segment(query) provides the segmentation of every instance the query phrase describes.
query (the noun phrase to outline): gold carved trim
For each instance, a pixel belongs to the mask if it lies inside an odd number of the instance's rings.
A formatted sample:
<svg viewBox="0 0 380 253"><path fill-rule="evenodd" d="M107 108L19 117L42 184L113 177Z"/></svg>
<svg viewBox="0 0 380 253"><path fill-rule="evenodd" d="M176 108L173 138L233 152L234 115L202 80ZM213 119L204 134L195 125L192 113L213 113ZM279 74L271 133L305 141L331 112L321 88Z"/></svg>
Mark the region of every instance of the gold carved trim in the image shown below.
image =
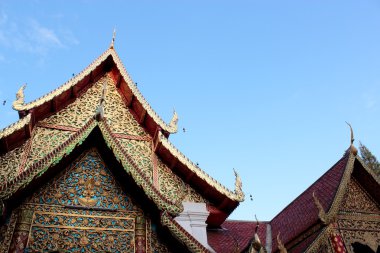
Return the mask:
<svg viewBox="0 0 380 253"><path fill-rule="evenodd" d="M328 212L327 211L326 219L329 221L333 220L337 215L341 206L341 204L345 195L346 190L349 182L351 178L351 176L354 166L354 161L355 163L356 156L351 153L350 152L348 159L342 178L337 191L335 195L334 199Z"/></svg>
<svg viewBox="0 0 380 253"><path fill-rule="evenodd" d="M21 129L30 123L31 118L31 114L28 114L28 115L20 119L16 122L1 130L0 131L0 139L4 138L8 136L14 132Z"/></svg>
<svg viewBox="0 0 380 253"><path fill-rule="evenodd" d="M29 110L46 102L50 101L64 92L70 89L75 86L78 82L82 80L88 75L110 56L112 56L113 59L122 76L128 85L131 90L133 94L141 104L148 114L161 128L161 129L170 133L176 133L178 128L177 124L178 118L175 113L172 120L170 124L165 123L152 108L140 92L135 84L132 80L122 63L119 57L113 47L108 49L94 61L90 65L77 75L59 87L47 94L33 101L26 104L17 102L18 103L14 103L13 108L18 111ZM19 99L15 100L19 102Z"/></svg>

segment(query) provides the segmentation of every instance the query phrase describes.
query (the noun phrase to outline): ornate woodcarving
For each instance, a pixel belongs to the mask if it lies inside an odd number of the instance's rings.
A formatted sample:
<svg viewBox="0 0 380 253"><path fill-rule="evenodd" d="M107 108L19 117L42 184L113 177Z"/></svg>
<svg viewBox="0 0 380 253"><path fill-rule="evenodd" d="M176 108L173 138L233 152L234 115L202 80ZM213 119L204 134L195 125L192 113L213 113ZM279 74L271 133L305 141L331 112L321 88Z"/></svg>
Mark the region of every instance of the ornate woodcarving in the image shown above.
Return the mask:
<svg viewBox="0 0 380 253"><path fill-rule="evenodd" d="M15 228L18 217L18 213L17 211L13 211L6 220L6 221L0 228L0 252L8 252L8 250L9 250L12 238Z"/></svg>
<svg viewBox="0 0 380 253"><path fill-rule="evenodd" d="M170 252L166 245L161 242L158 236L156 229L156 224L152 223L151 222L150 231L150 238L151 242L152 252L159 253L166 253Z"/></svg>
<svg viewBox="0 0 380 253"><path fill-rule="evenodd" d="M86 152L61 173L28 198L15 213L20 217L9 220L1 229L5 232L2 241L13 241L9 249L13 252L27 252L59 250L70 252L146 252L152 248L151 243L162 248L166 247L151 239L151 224L149 219L140 208L135 205L118 184L110 171L101 159L96 150L92 149ZM8 237L13 235L12 240Z"/></svg>
<svg viewBox="0 0 380 253"><path fill-rule="evenodd" d="M25 166L25 170L35 162L45 157L48 153L52 151L69 138L73 133L68 131L64 131L53 129L49 129L41 127L36 127L34 130L32 143L30 149L29 153L28 153Z"/></svg>
<svg viewBox="0 0 380 253"><path fill-rule="evenodd" d="M18 172L18 168L21 163L22 157L25 147L26 144L24 144L17 148L16 148L1 156L0 157L0 182L5 182L9 181L15 177L16 177Z"/></svg>
<svg viewBox="0 0 380 253"><path fill-rule="evenodd" d="M149 135L145 131L134 118L129 109L125 105L120 95L117 91L112 78L107 74L101 78L81 96L73 103L68 106L57 113L44 120L42 123L47 124L58 125L81 128L88 120L88 119L94 115L102 93L103 84L107 82L107 91L104 103L104 114L113 132L139 136L145 136Z"/></svg>
<svg viewBox="0 0 380 253"><path fill-rule="evenodd" d="M378 245L380 245L380 209L378 205L354 178L351 178L343 202L338 220L339 230L343 238L348 251L349 252L353 252L352 244L356 242L366 245L376 252Z"/></svg>
<svg viewBox="0 0 380 253"><path fill-rule="evenodd" d="M350 182L349 182L342 206L340 210L343 211L352 211L354 210L362 212L379 213L380 215L380 208L376 203L370 196L360 185L354 178L351 178Z"/></svg>
<svg viewBox="0 0 380 253"><path fill-rule="evenodd" d="M146 176L150 181L152 184L153 180L153 166L152 157L151 142L134 140L124 139L118 139L119 142L122 146L127 152L129 156L133 159L139 168Z"/></svg>

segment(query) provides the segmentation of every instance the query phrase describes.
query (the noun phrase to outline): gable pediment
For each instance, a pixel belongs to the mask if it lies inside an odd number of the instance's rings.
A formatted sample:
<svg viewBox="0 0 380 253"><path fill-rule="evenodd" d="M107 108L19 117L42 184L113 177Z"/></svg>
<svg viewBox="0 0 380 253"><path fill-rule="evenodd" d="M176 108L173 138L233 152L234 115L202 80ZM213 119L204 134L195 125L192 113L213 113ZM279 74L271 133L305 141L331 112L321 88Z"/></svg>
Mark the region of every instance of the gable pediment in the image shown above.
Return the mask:
<svg viewBox="0 0 380 253"><path fill-rule="evenodd" d="M357 212L372 213L376 213L380 214L380 209L379 205L361 185L353 176L351 178L347 186L346 190L341 207L340 206L340 211L346 212L350 212L354 211Z"/></svg>

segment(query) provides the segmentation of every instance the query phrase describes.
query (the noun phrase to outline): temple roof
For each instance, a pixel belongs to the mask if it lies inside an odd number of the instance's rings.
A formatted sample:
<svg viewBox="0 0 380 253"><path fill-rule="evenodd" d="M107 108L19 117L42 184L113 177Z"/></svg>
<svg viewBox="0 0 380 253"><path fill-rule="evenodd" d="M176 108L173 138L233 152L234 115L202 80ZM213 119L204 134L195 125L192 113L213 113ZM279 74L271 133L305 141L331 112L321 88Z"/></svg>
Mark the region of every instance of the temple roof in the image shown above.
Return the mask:
<svg viewBox="0 0 380 253"><path fill-rule="evenodd" d="M152 170L152 166L166 177L171 173L176 186L172 189L165 189L164 192L172 192L176 198L200 198L193 188L203 196L211 213L207 222L215 226L220 225L245 197L241 189L241 183L238 174L235 191L230 191L207 174L191 161L170 143L167 136L177 130L177 115L175 114L170 124L166 124L153 110L141 94L123 66L115 50L111 47L79 74L53 91L29 103L23 104L22 88L18 93L14 106L21 118L18 122L0 131L0 165L4 163L0 176L4 183L0 185L1 198L6 199L14 193L28 185L34 178L43 173L65 156L74 147L82 142L95 127L99 127L105 139L120 161L127 161L126 169L133 165L135 174L131 172L132 176L161 209L175 215L179 213L178 205L157 190L157 180ZM100 97L101 88L103 84L110 90L112 97L107 94L105 109L105 120L98 122L94 120L94 113ZM50 146L41 152L35 144L37 138L48 138L53 135L57 137L55 142L49 142ZM187 188L188 193L183 196L174 191L182 191L183 187ZM152 158L153 153L157 158Z"/></svg>
<svg viewBox="0 0 380 253"><path fill-rule="evenodd" d="M127 84L133 95L138 101L146 112L155 122L161 129L169 133L173 133L177 132L177 125L173 123L174 124L166 124L152 108L143 96L138 89L136 85L132 80L122 63L119 57L114 48L115 47L111 47L107 50L80 73L59 87L54 90L35 100L25 104L24 105L23 101L18 102L17 100L13 103L13 107L15 110L23 112L31 110L53 100L55 98L61 95L65 92L77 86L79 82L83 81L87 76L104 62L107 58L111 56L118 69L121 73L122 77Z"/></svg>
<svg viewBox="0 0 380 253"><path fill-rule="evenodd" d="M340 187L349 159L350 155L346 155L340 160L314 183L286 207L277 215L274 217L270 223L272 228L272 237L275 238L280 232L280 237L283 243L285 244L292 240L314 224L318 222L319 218L318 215L318 211L313 200L313 192L315 192L323 207L326 211L330 209ZM277 249L277 241L273 239L273 249Z"/></svg>
<svg viewBox="0 0 380 253"><path fill-rule="evenodd" d="M270 222L272 238L276 238L279 233L282 242L294 252L303 252L307 249L320 237L317 237L325 231L325 226L334 220L338 213L351 178L354 177L379 204L380 202L380 194L378 190L380 185L380 180L371 169L367 168L361 159L357 155L356 149L351 145L342 158L323 175L307 189L286 207L275 217ZM292 240L294 240L313 226L315 231L303 241L296 243ZM278 246L277 241L272 239L272 252L276 252Z"/></svg>
<svg viewBox="0 0 380 253"><path fill-rule="evenodd" d="M213 248L217 252L242 252L246 251L249 247L253 237L256 225L256 222L250 221L226 220L219 229L209 229L207 232L208 242ZM257 232L262 244L265 247L267 228L267 222L259 222L260 226Z"/></svg>

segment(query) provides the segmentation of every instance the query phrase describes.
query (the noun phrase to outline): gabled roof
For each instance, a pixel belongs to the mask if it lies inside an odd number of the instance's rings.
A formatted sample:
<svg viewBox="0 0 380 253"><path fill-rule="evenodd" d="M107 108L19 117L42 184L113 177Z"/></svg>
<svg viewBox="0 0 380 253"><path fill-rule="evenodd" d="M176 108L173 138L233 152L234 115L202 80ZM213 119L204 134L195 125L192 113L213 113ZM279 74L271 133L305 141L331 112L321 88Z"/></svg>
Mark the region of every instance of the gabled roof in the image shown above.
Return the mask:
<svg viewBox="0 0 380 253"><path fill-rule="evenodd" d="M272 238L275 238L280 232L280 238L284 244L288 243L314 224L315 224L319 221L318 211L313 200L313 191L317 196L325 210L329 210L334 200L347 167L350 156L347 154L342 158L322 176L299 196L279 213L278 215L274 217L270 223L272 228ZM273 239L273 249L277 249L277 241Z"/></svg>
<svg viewBox="0 0 380 253"><path fill-rule="evenodd" d="M207 233L208 241L209 245L217 252L242 252L248 249L252 240L256 226L256 222L250 221L226 220L219 229L208 229ZM266 241L267 226L268 222L259 222L259 228L257 232L263 246L265 247Z"/></svg>
<svg viewBox="0 0 380 253"><path fill-rule="evenodd" d="M345 153L345 155L331 168L306 190L285 208L270 222L272 230L272 238L276 238L279 233L282 241L285 245L293 240L307 230L314 226L315 232L310 236L293 248L294 252L304 252L313 242L322 231L324 223L330 223L337 216L350 180L352 176L359 180L369 193L380 203L380 194L378 190L380 185L380 181L373 171L368 168L357 155L356 152L352 152L352 145ZM277 241L273 239L272 247L274 253L277 249ZM316 201L320 203L323 210L319 210ZM316 199L312 198L315 193Z"/></svg>
<svg viewBox="0 0 380 253"><path fill-rule="evenodd" d="M134 98L136 98L139 103L146 112L160 128L164 131L168 133L173 133L177 132L177 126L174 122L170 124L166 124L152 108L140 92L131 78L124 67L118 55L112 46L99 57L86 68L81 72L77 75L64 84L47 94L31 102L24 104L23 100L16 100L13 104L14 109L25 114L31 110L36 108L46 103L53 101L55 98L60 96L71 89L76 89L76 88L80 82L89 77L92 73L94 71L105 62L107 58L112 57L113 61L116 65L118 69L121 73L123 80L127 83L128 87L131 91ZM78 87L76 92L78 92L80 88Z"/></svg>
<svg viewBox="0 0 380 253"><path fill-rule="evenodd" d="M133 116L149 135L148 137L140 137L154 143L154 151L167 166L185 182L203 194L209 201L208 206L210 210L214 210L209 217L208 223L216 226L220 225L245 197L241 189L240 179L237 175L236 191L230 191L215 180L193 163L173 146L168 139L169 133L174 133L177 129L176 123L178 119L176 112L170 124L166 124L153 110L141 94L123 66L115 50L111 47L79 74L53 91L29 103L24 104L22 90L18 94L18 100L14 102L14 107L19 113L21 120L10 126L0 131L0 155L23 145L28 146L35 126L52 127L42 121L61 111L79 98L89 90L95 82L107 73L112 77L112 81L123 100L125 107L131 111ZM25 184L34 173L42 173L50 167L53 161L52 157L63 151L66 142L53 150L47 156L36 162L26 169L22 168L16 176L0 186L1 197L4 198ZM115 156L125 156L126 150L114 141L118 134L107 129L107 123L99 123L98 126L105 128L104 135L114 147ZM78 134L82 134L94 125L93 119L89 118L87 123L78 127L62 126L53 126L73 133L68 141L72 142ZM136 174L133 178L141 180L140 185L150 181L148 177ZM173 214L178 212L175 206L169 204L167 210ZM150 186L144 188L147 190L155 188ZM133 159L129 159L129 163L133 163ZM161 201L159 196L156 203Z"/></svg>

